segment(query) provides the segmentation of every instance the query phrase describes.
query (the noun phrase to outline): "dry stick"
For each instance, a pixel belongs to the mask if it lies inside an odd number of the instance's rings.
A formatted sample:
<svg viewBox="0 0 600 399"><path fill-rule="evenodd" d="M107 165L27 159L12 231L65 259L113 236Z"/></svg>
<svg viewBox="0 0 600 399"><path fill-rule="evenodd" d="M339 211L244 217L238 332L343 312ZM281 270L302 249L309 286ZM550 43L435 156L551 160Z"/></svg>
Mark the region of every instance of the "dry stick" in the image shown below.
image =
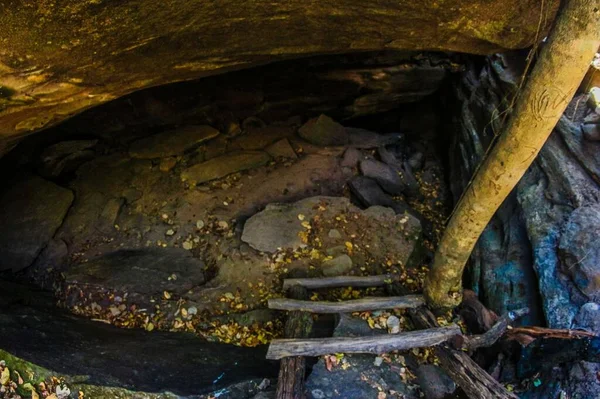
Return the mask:
<svg viewBox="0 0 600 399"><path fill-rule="evenodd" d="M517 396L506 390L506 388L488 374L469 357L467 353L454 350L445 345L441 345L434 348L434 352L440 361L440 365L444 370L463 390L470 399L518 399ZM420 328L432 328L437 326L436 320L432 313L425 308L409 310L409 314L414 324Z"/></svg>
<svg viewBox="0 0 600 399"><path fill-rule="evenodd" d="M424 298L420 295L409 295L398 297L375 297L339 302L311 301L307 301L282 298L268 299L268 307L271 309L293 311L301 311L313 313L321 313L325 314L332 313L348 313L366 311L372 310L416 308L424 304Z"/></svg>
<svg viewBox="0 0 600 399"><path fill-rule="evenodd" d="M324 278L300 278L284 279L283 286L284 290L295 285L300 285L308 289L330 288L339 287L375 287L384 285L392 279L391 275L378 275L376 276L366 276L362 277L356 276L340 276Z"/></svg>
<svg viewBox="0 0 600 399"><path fill-rule="evenodd" d="M534 338L556 338L563 339L586 338L594 338L599 336L588 331L565 329L554 329L532 326L530 327L520 327L514 328L510 330L510 335L516 335L521 334L528 335Z"/></svg>
<svg viewBox="0 0 600 399"><path fill-rule="evenodd" d="M547 43L544 47L521 94L516 102L514 111L498 141L473 178L471 186L466 190L446 228L435 255L431 269L425 283L425 294L428 304L433 307L454 307L460 303L461 281L464 267L479 237L496 211L524 174L546 141L579 86L600 43L600 17L597 0L569 0L560 13Z"/></svg>
<svg viewBox="0 0 600 399"><path fill-rule="evenodd" d="M437 345L461 333L460 328L454 324L449 326L395 334L366 337L317 338L313 339L276 339L271 342L267 355L267 359L279 359L290 356L318 356L335 353L360 353L379 354L397 350L406 350Z"/></svg>
<svg viewBox="0 0 600 399"><path fill-rule="evenodd" d="M469 350L472 351L482 347L487 347L491 346L501 337L502 337L508 328L511 322L529 313L529 308L523 308L507 313L509 314L504 315L487 331L483 334L479 335L467 336L464 337L464 347Z"/></svg>
<svg viewBox="0 0 600 399"><path fill-rule="evenodd" d="M281 360L276 395L276 399L304 399L306 396L304 391L305 361L304 357L289 357ZM286 337L293 338L309 337L313 322L312 315L301 312L291 312L288 316L284 333ZM308 297L307 290L300 286L294 286L288 291L288 295L300 299Z"/></svg>

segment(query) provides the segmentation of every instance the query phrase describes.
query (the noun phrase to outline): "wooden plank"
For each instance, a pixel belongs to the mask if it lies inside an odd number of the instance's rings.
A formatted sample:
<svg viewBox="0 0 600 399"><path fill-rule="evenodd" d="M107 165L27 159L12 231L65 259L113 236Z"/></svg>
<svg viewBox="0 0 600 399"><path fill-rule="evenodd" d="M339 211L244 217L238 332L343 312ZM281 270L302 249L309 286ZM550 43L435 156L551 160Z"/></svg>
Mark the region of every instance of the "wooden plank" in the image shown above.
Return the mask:
<svg viewBox="0 0 600 399"><path fill-rule="evenodd" d="M288 357L281 360L276 393L276 399L304 399L306 396L304 390L305 364L305 357L296 356L294 357ZM294 311L289 314L286 323L284 333L285 337L292 338L302 338L310 336L313 322L312 315L304 312ZM289 296L296 299L303 299L309 297L306 288L299 286L292 286L288 292Z"/></svg>
<svg viewBox="0 0 600 399"><path fill-rule="evenodd" d="M471 399L519 399L516 395L510 392L501 384L492 377L468 356L466 352L453 350L446 345L441 345L434 348L434 352L440 361L440 365L444 370L467 395ZM413 322L417 327L424 328L432 328L437 326L437 320L430 311L423 307L421 308L409 310L409 314Z"/></svg>
<svg viewBox="0 0 600 399"><path fill-rule="evenodd" d="M375 310L399 308L398 309L414 308L424 305L424 298L420 295L409 295L400 297L374 297L338 302L312 301L307 301L282 298L268 299L268 307L271 309L293 311L301 311L313 313L348 313Z"/></svg>
<svg viewBox="0 0 600 399"><path fill-rule="evenodd" d="M283 283L283 289L285 290L295 285L299 285L309 289L331 288L342 287L374 287L383 286L392 279L391 275L377 275L375 276L339 276L323 278L297 278L285 279Z"/></svg>
<svg viewBox="0 0 600 399"><path fill-rule="evenodd" d="M268 350L267 359L279 359L291 356L318 356L335 353L362 353L379 354L395 350L406 350L414 348L427 347L439 344L461 333L460 328L454 325L439 327L426 330L413 331L390 335L382 335L367 337L346 337L303 339L277 339L272 341Z"/></svg>

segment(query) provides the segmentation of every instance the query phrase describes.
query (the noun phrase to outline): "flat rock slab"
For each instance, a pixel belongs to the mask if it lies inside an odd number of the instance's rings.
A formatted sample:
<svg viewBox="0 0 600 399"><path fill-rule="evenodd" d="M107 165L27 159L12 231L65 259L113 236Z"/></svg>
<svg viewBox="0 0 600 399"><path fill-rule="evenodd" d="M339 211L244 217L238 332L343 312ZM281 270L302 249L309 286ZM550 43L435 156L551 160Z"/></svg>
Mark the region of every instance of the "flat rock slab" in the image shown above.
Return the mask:
<svg viewBox="0 0 600 399"><path fill-rule="evenodd" d="M292 159L297 159L298 157L287 138L278 141L268 146L265 150L268 154L274 158L278 158L280 157Z"/></svg>
<svg viewBox="0 0 600 399"><path fill-rule="evenodd" d="M13 305L0 308L0 347L13 355L67 377L85 376L88 384L125 388L137 391L156 392L172 392L178 395L189 397L218 390L233 384L250 379L274 378L279 364L265 360L266 347L247 348L208 342L191 334L123 329L81 318L54 310L46 309L38 310L27 306ZM108 396L90 396L97 398Z"/></svg>
<svg viewBox="0 0 600 399"><path fill-rule="evenodd" d="M301 237L307 230L307 226L311 226L311 234L323 244L321 250L325 251L346 241L351 241L350 232L358 232L361 237L360 246L374 257L389 256L405 264L411 254L421 230L420 221L409 215L396 215L392 209L377 206L362 210L352 204L346 197L312 197L290 204L269 204L264 211L256 214L246 221L241 239L257 250L272 253L280 249L298 249L306 245ZM328 235L332 228L341 227L340 236L333 238ZM363 259L359 258L358 250L351 254L354 264L360 264ZM346 272L351 264L347 261L343 268Z"/></svg>
<svg viewBox="0 0 600 399"><path fill-rule="evenodd" d="M144 249L120 250L92 259L88 262L77 265L65 272L65 279L68 284L82 286L94 286L112 291L150 295L157 294L161 295L165 291L177 295L183 295L192 288L201 285L205 282L204 269L204 264L201 260L194 258L189 251L177 248L150 248Z"/></svg>
<svg viewBox="0 0 600 399"><path fill-rule="evenodd" d="M403 138L403 134L397 133L381 134L361 128L350 128L346 127L349 137L349 145L355 148L366 149L376 148L397 143Z"/></svg>
<svg viewBox="0 0 600 399"><path fill-rule="evenodd" d="M2 238L0 242L0 270L12 269L14 271L22 270L32 264L40 252L52 238L62 223L73 201L73 192L36 176L29 176L20 179L0 196L0 234Z"/></svg>
<svg viewBox="0 0 600 399"><path fill-rule="evenodd" d="M133 158L148 159L167 157L179 154L219 135L219 131L207 125L191 125L160 133L134 141L130 146L129 153Z"/></svg>
<svg viewBox="0 0 600 399"><path fill-rule="evenodd" d="M260 150L277 141L294 135L294 128L283 126L264 126L266 127L254 128L250 128L246 129L244 135L241 136L232 141L229 147L231 149L236 149L248 151L256 150Z"/></svg>
<svg viewBox="0 0 600 399"><path fill-rule="evenodd" d="M341 146L347 144L349 140L349 137L345 127L335 121L331 118L325 115L321 115L317 118L312 118L307 122L298 130L298 134L307 141L318 146Z"/></svg>
<svg viewBox="0 0 600 399"><path fill-rule="evenodd" d="M185 170L181 174L181 180L189 182L193 184L201 184L216 179L224 177L230 174L262 166L268 163L271 159L268 153L260 151L245 151L222 156L212 159L206 162L195 165Z"/></svg>

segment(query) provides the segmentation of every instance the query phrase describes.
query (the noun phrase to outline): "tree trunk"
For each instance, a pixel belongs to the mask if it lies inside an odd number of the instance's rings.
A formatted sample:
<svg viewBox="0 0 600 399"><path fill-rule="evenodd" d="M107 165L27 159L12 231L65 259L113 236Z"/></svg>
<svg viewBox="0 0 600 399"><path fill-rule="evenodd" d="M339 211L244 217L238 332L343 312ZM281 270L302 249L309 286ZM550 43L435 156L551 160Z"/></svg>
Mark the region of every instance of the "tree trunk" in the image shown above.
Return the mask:
<svg viewBox="0 0 600 399"><path fill-rule="evenodd" d="M434 258L433 264L425 284L425 294L428 304L434 308L456 307L460 302L462 273L465 265L480 235L498 208L518 182L543 146L581 82L600 43L600 14L598 0L569 0L558 16L548 42L544 47L528 80L516 103L512 116L499 140L474 177L471 185L467 188L447 226Z"/></svg>

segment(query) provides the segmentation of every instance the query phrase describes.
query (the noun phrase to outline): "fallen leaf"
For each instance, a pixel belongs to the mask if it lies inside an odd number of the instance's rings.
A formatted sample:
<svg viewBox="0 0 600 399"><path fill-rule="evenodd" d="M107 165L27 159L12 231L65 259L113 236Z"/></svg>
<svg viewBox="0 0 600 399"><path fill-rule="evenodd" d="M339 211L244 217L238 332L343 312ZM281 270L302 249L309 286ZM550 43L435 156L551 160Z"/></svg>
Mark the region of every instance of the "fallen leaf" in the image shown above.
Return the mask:
<svg viewBox="0 0 600 399"><path fill-rule="evenodd" d="M24 383L24 381L21 376L19 372L15 370L14 372L17 376L18 385L23 385Z"/></svg>
<svg viewBox="0 0 600 399"><path fill-rule="evenodd" d="M169 299L171 298L171 294L167 291L164 291L163 296L164 294L164 298L168 300Z"/></svg>
<svg viewBox="0 0 600 399"><path fill-rule="evenodd" d="M7 385L10 380L10 371L8 367L4 367L4 368L1 374L0 375L0 385Z"/></svg>
<svg viewBox="0 0 600 399"><path fill-rule="evenodd" d="M153 331L154 329L154 324L152 323L148 323L145 328L146 328L147 331Z"/></svg>

